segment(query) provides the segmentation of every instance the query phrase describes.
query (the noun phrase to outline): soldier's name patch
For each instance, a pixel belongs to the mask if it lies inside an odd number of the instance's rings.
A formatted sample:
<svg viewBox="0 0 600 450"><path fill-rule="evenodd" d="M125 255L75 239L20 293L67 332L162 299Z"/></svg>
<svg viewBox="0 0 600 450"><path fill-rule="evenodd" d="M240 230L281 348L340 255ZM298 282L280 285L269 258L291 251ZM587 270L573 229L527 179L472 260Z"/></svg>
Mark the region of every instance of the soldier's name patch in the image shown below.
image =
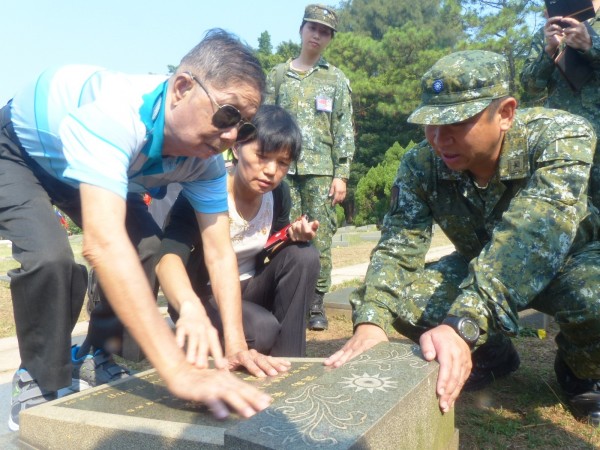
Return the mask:
<svg viewBox="0 0 600 450"><path fill-rule="evenodd" d="M333 101L331 98L320 96L319 95L316 99L316 109L319 111L328 112L332 112Z"/></svg>

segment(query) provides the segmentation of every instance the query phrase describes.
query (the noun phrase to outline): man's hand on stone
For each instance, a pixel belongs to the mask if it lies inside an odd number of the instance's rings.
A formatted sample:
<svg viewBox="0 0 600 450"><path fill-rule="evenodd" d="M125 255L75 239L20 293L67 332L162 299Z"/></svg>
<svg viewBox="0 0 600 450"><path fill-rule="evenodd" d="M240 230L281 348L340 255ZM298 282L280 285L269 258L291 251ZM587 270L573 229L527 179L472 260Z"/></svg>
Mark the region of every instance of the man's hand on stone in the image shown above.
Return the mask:
<svg viewBox="0 0 600 450"><path fill-rule="evenodd" d="M335 368L339 367L351 359L355 357L379 343L388 341L385 331L376 325L366 323L358 325L353 335L340 350L335 353L325 360L324 364Z"/></svg>
<svg viewBox="0 0 600 450"><path fill-rule="evenodd" d="M436 389L439 400L439 405L442 412L448 412L453 406L472 369L471 351L466 343L452 328L446 325L440 325L422 334L420 340L421 349L425 359L430 362L436 358L440 365Z"/></svg>
<svg viewBox="0 0 600 450"><path fill-rule="evenodd" d="M230 410L235 412L246 418L250 417L269 406L272 400L270 396L260 391L251 385L240 380L226 370L198 369L186 363L186 367L180 367L167 382L167 387L171 393L180 398L191 401L206 404L215 418L224 419L229 415Z"/></svg>

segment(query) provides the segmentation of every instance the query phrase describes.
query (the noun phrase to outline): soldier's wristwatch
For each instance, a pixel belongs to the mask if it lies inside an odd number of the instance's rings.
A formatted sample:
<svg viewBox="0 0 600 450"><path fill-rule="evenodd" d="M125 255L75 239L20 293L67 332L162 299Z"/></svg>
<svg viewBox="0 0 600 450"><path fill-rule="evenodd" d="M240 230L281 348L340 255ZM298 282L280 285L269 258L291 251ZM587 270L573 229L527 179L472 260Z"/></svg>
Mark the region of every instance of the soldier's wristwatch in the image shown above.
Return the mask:
<svg viewBox="0 0 600 450"><path fill-rule="evenodd" d="M454 329L459 336L471 347L473 347L477 341L480 335L480 329L476 321L467 317L463 317L449 316L444 319L442 323L449 326Z"/></svg>

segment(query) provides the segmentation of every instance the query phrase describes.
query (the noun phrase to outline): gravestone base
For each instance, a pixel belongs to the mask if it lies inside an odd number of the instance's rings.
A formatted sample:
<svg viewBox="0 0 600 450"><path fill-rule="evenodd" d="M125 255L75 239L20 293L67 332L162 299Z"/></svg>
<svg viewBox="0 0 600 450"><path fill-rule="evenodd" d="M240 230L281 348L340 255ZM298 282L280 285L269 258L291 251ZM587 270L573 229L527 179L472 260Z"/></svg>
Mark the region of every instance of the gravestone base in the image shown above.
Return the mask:
<svg viewBox="0 0 600 450"><path fill-rule="evenodd" d="M403 343L382 343L336 370L324 367L321 359L293 358L290 371L277 376L260 379L239 371L236 375L270 394L275 399L267 409L246 420L234 415L223 421L215 420L204 406L175 398L167 390L154 369L117 382L85 391L24 411L21 415L20 443L26 448L131 449L197 448L210 449L313 449L404 449L451 450L458 448L458 432L454 429L454 413L441 414L435 392L438 364L424 361L417 346Z"/></svg>

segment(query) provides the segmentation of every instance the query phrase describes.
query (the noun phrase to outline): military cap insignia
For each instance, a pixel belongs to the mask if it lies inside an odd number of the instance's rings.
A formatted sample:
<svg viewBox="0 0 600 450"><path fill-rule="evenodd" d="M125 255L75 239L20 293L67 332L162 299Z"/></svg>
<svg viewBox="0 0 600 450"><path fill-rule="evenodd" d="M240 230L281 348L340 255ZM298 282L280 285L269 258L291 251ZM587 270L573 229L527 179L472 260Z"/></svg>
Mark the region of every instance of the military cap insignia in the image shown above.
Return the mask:
<svg viewBox="0 0 600 450"><path fill-rule="evenodd" d="M439 79L437 79L433 82L432 87L433 91L437 94L438 94L443 91L444 85L443 80Z"/></svg>

